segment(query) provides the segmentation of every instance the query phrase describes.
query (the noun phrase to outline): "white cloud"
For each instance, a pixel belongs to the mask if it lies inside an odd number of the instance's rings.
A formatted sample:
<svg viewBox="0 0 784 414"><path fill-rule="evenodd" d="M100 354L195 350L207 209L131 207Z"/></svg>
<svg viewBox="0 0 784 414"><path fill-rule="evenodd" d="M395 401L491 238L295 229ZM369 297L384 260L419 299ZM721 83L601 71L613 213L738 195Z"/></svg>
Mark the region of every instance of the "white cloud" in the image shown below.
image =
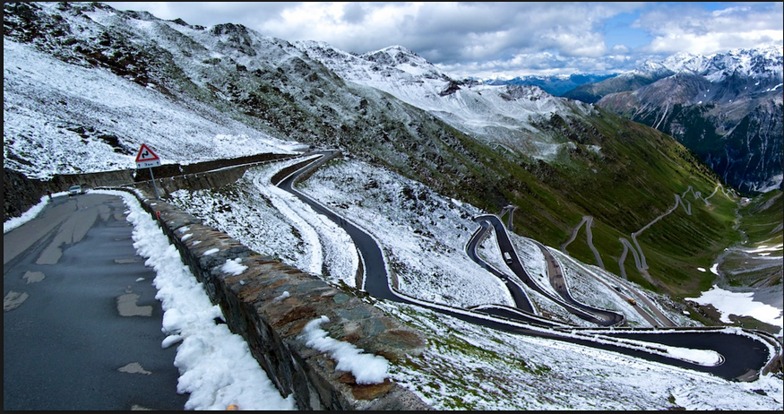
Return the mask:
<svg viewBox="0 0 784 414"><path fill-rule="evenodd" d="M145 9L162 18L171 19L179 17L192 24L210 25L229 22L243 24L264 34L290 41L303 40L323 41L348 52L364 53L395 45L403 45L457 76L509 77L530 74L563 74L594 71L605 72L630 69L633 63L645 59L638 54L670 54L682 51L708 54L738 48L749 48L782 39L782 5L761 3L739 6L736 2L715 10L697 3L574 2L570 3L540 2L494 2L484 3L462 2L439 2L433 3L405 2L379 3L367 2L205 3L123 3L109 3L119 9ZM653 38L642 47L621 35L608 44L608 25L625 25L630 29L643 30ZM632 23L616 23L614 17L643 13ZM557 58L542 61L546 53ZM545 68L542 62L553 63Z"/></svg>
<svg viewBox="0 0 784 414"><path fill-rule="evenodd" d="M653 53L673 54L679 52L687 52L695 54L711 54L739 48L747 48L776 42L781 43L784 38L781 3L760 4L738 7L730 7L713 11L704 10L696 6L663 6L641 16L635 25L651 33L654 37L651 43L645 49Z"/></svg>

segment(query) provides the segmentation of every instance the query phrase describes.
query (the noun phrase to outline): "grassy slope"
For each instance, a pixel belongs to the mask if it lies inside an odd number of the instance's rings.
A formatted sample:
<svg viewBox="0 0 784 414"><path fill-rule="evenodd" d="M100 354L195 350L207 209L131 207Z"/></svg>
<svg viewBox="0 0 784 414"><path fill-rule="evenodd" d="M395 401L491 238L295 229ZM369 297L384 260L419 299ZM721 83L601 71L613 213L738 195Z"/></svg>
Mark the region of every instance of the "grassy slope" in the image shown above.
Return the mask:
<svg viewBox="0 0 784 414"><path fill-rule="evenodd" d="M781 190L775 190L757 197L749 204L740 209L741 216L740 227L747 235L749 244L753 245L764 244L769 246L783 243L782 242L782 212L784 212L784 198Z"/></svg>
<svg viewBox="0 0 784 414"><path fill-rule="evenodd" d="M770 248L781 245L784 241L784 232L782 228L784 208L784 198L781 190L775 190L756 197L750 203L739 210L738 228L746 235L742 248L730 250L721 262L720 268L731 286L766 286L781 285L784 271L782 264L782 249L768 252L766 256L745 253L742 249L758 249L764 247Z"/></svg>
<svg viewBox="0 0 784 414"><path fill-rule="evenodd" d="M675 194L682 194L691 186L705 197L712 193L718 181L715 176L680 144L670 137L643 125L606 113L590 120L600 135L602 155L595 155L580 144L552 165L530 161L492 150L473 140L464 137L462 142L469 155L464 157L467 165L474 165L468 177L450 188L461 198L492 212L499 212L504 205L511 203L519 207L515 215L515 230L522 235L534 238L552 246L559 246L569 238L572 228L579 223L583 215L594 216L593 242L601 254L603 263L609 271L620 275L618 260L623 249L618 237L630 239L630 235L675 205ZM662 287L651 286L636 270L630 253L626 260L626 272L631 280L657 290L662 288L672 294L692 294L711 285L712 274L698 271L696 267L708 267L715 256L740 237L732 228L736 202L719 192L711 199L709 207L689 193L684 199L691 203L692 214L688 216L682 207L653 225L638 238L648 261L650 274L661 281ZM571 255L587 263L595 264L594 254L588 248L584 227L567 249Z"/></svg>

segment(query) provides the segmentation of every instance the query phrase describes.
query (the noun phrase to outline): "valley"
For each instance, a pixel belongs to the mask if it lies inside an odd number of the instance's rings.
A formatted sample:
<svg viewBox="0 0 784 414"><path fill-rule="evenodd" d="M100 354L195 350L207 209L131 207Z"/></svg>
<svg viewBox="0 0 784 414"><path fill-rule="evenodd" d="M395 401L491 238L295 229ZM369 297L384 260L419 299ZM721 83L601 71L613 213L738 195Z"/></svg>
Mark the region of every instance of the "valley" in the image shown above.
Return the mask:
<svg viewBox="0 0 784 414"><path fill-rule="evenodd" d="M354 293L361 285L372 295L392 299L402 294L403 304L393 305L396 313L408 308L410 322L427 317L422 308L443 312L467 321L472 319L455 309L466 306L479 312L495 314L516 304L497 278L470 266L462 244L475 237L454 224L463 207L410 183L413 194L425 194L406 199L406 180L389 173L384 174L352 161L335 159L310 175L298 190L320 204L337 210L352 223L365 229L381 247L390 266L391 286L370 284L354 277L357 272L370 275L372 270L356 262L352 265L336 265L343 260L352 263L352 247L338 237L341 233L325 222L308 218L315 213L288 200L285 216L307 240L320 240L318 249L312 247L301 252L301 257L317 260L310 252L323 251L324 262L318 266L325 269L343 269L342 273L333 270L322 274L328 280L332 280ZM259 204L246 201L258 199L257 190L274 205L280 205L277 199L284 196L275 190L275 180L268 181L280 167L268 166L265 173L249 173L255 190L243 185L246 180L220 191L179 191L173 194L175 203L227 231L233 236L247 241L246 231L258 238L258 250L265 251L265 240L280 240L277 236L257 234L256 229L272 230L271 226L258 224L256 217L266 216ZM657 308L668 302L650 303L650 292L595 268L591 268L555 251L564 268L564 276L569 288L584 303L611 307L624 313L633 327L650 327L639 307L650 306ZM548 295L558 295L548 280L545 262L535 242L512 236L526 272L550 293L543 295L533 290L525 289L534 304L539 320L526 317L526 324L563 327L582 326L594 335L598 334L595 322L584 320L552 302ZM483 243L480 255L499 270L506 267L505 260L491 238ZM672 309L664 312L677 324L691 325L690 319ZM612 287L620 284L626 295L638 297L638 307L631 306ZM378 197L356 197L358 188L376 189ZM470 284L470 293L463 286L452 283L461 279ZM430 370L429 363L417 362L417 370ZM464 218L465 227L477 226L469 216ZM492 286L496 293L476 294ZM422 237L429 229L436 231L433 237ZM512 318L515 313L507 310L499 314ZM277 225L277 232L286 233L286 226ZM467 326L461 326L460 332L473 331ZM422 211L432 210L432 214L422 217ZM291 160L289 165L298 165L301 161ZM210 213L213 209L224 212L220 214ZM330 222L337 224L341 221L334 218ZM445 381L447 377L439 375L440 381ZM439 274L428 274L437 269ZM489 362L482 357L483 365Z"/></svg>
<svg viewBox="0 0 784 414"><path fill-rule="evenodd" d="M407 361L394 378L442 409L657 409L704 406L720 409L748 409L715 396L732 395L764 410L776 400L755 390L780 391L780 375L749 382L741 359L719 364L711 356L743 353L743 341L782 342L781 318L755 317L703 301L702 295L721 289L782 310L782 190L766 184L779 167L767 161L782 148L773 144L780 121L761 109L739 122L730 143L765 148L763 160L753 151L741 156L748 165L766 166L744 186L724 159L709 161L689 144L700 132L677 129L688 123L706 132L718 109L695 103L663 110L634 100L633 90L618 90L620 77L597 79L592 102L556 97L535 86L453 78L411 50L398 45L362 54L344 52L322 42L281 40L233 23L205 27L137 12L118 11L103 3L4 3L4 169L4 188L6 222L62 182L107 174L139 185L149 173L133 170L135 150L143 143L160 155L163 165L155 169L156 179L174 181L175 175L201 174L200 186L163 192L161 198L236 239L253 250L314 275L426 333L430 345L422 359ZM210 186L209 172L242 160L265 162L245 169L233 183ZM645 89L660 99L668 90L653 79L623 86ZM780 101L767 91L764 108L781 109ZM317 160L318 166L296 179L291 173ZM702 352L684 356L677 351L695 344ZM745 329L755 329L764 340L746 338ZM746 132L761 131L751 140Z"/></svg>

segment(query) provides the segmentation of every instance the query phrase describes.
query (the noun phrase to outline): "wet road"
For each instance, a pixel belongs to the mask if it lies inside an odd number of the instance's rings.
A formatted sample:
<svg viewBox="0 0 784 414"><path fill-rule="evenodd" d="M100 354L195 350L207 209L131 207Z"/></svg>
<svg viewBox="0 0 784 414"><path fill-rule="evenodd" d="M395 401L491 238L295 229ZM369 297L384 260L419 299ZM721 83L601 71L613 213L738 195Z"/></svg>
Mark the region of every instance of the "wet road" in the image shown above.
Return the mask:
<svg viewBox="0 0 784 414"><path fill-rule="evenodd" d="M144 259L136 254L131 237L133 227L125 218L126 207L120 197L90 193L73 197L55 197L36 218L4 235L4 375L4 410L182 410L188 398L188 394L176 394L178 371L173 364L177 346L162 350L161 343L165 337L161 330L163 313L152 282L156 272L144 265Z"/></svg>

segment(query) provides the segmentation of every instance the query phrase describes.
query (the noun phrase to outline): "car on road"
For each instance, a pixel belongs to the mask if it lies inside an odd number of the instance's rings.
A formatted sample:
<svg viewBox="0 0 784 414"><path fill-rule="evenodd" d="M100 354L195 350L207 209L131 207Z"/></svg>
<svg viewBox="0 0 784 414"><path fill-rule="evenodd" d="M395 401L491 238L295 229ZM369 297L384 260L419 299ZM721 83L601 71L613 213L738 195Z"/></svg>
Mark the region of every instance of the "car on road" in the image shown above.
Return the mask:
<svg viewBox="0 0 784 414"><path fill-rule="evenodd" d="M505 252L504 251L503 256L507 264L511 264L512 263L512 259L510 254L509 252Z"/></svg>
<svg viewBox="0 0 784 414"><path fill-rule="evenodd" d="M80 194L85 194L85 187L82 185L73 185L68 188L68 192L69 196L72 196Z"/></svg>

